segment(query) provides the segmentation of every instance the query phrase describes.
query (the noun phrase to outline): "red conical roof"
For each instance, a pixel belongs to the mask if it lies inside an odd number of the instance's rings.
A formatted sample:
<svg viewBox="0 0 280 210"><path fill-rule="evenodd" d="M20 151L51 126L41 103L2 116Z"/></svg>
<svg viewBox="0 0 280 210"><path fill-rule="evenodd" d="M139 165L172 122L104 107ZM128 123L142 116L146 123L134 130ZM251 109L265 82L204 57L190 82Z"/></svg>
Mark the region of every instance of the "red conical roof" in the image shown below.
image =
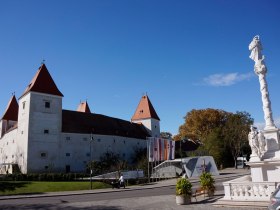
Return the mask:
<svg viewBox="0 0 280 210"><path fill-rule="evenodd" d="M47 66L43 63L39 68L36 74L33 78L21 97L25 95L29 92L31 91L43 93L60 96L62 96L64 95L60 92L55 83L46 67Z"/></svg>
<svg viewBox="0 0 280 210"><path fill-rule="evenodd" d="M8 104L4 114L2 118L2 119L6 120L17 121L18 119L18 109L19 109L17 101L15 96L13 95Z"/></svg>
<svg viewBox="0 0 280 210"><path fill-rule="evenodd" d="M78 107L77 110L78 112L91 113L90 109L88 105L87 101L85 102L81 102Z"/></svg>
<svg viewBox="0 0 280 210"><path fill-rule="evenodd" d="M141 99L135 112L131 120L133 121L136 120L151 118L155 119L160 120L160 119L157 114L154 108L147 95L143 95Z"/></svg>

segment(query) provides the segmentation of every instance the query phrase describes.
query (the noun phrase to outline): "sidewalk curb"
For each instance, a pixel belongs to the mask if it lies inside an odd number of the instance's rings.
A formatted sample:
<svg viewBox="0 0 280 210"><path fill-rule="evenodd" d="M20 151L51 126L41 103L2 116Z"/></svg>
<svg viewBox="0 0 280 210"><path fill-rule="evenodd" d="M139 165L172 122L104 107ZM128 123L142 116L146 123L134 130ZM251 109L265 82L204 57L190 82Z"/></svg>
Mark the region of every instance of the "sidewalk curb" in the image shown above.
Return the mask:
<svg viewBox="0 0 280 210"><path fill-rule="evenodd" d="M173 186L175 187L176 183L176 178L173 179L165 180L157 182L151 182L155 184L147 184L143 185L131 186L129 188L121 189L113 189L109 188L92 190L74 191L51 192L48 193L36 194L12 195L8 195L0 196L0 201L3 200L21 199L32 198L48 197L63 196L83 195L90 194L110 193L114 192L127 191L138 190L149 189ZM223 175L219 175L215 177L215 180L219 180L231 178L233 179L250 174L250 170L246 173L240 174L236 173ZM199 183L199 179L197 177L195 178L190 178L191 184L195 184Z"/></svg>

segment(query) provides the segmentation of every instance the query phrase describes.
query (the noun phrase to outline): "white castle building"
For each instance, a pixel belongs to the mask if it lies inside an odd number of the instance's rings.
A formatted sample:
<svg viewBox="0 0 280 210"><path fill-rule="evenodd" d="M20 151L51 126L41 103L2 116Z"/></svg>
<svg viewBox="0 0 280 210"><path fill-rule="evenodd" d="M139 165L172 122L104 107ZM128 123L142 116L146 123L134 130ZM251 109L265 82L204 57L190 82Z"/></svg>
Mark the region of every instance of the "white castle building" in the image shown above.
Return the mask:
<svg viewBox="0 0 280 210"><path fill-rule="evenodd" d="M62 101L63 95L59 90L44 63L39 68L36 74L18 100L13 95L8 104L3 116L0 121L0 173L11 173L20 171L22 173L47 172L84 172L90 160L99 160L100 156L107 152L112 152L129 161L136 147L142 148L146 147L146 138L151 136L156 137L160 135L160 120L147 95L143 96L130 122L125 120L115 118L99 114L91 113L90 109L87 102L82 102L76 111L66 110L62 109Z"/></svg>

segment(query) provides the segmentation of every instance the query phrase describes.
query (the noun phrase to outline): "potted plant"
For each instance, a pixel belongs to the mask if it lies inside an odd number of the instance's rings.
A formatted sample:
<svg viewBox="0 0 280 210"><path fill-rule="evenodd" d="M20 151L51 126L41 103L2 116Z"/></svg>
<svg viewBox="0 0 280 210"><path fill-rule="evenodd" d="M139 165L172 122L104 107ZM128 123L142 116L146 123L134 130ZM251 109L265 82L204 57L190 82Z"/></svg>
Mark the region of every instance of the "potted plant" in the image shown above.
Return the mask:
<svg viewBox="0 0 280 210"><path fill-rule="evenodd" d="M176 201L177 205L182 205L191 203L192 189L192 185L190 181L186 178L180 178L177 180L176 187Z"/></svg>
<svg viewBox="0 0 280 210"><path fill-rule="evenodd" d="M209 197L211 197L214 195L215 189L215 185L214 187L215 181L213 177L212 177L211 173L207 172L203 172L200 176L199 180L201 188L204 192L205 193L207 193Z"/></svg>

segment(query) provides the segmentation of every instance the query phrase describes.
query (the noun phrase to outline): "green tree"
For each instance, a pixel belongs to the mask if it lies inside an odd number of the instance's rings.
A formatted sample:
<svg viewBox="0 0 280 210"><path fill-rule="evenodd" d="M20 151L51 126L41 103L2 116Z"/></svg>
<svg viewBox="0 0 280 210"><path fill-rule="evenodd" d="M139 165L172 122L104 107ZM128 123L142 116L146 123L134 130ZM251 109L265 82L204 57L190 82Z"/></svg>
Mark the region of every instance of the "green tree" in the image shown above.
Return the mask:
<svg viewBox="0 0 280 210"><path fill-rule="evenodd" d="M224 143L221 129L222 130L221 128L216 128L211 131L206 138L203 145L202 144L203 149L207 151L208 155L213 156L217 166L221 168L221 166L225 164L223 159L224 155L225 141Z"/></svg>
<svg viewBox="0 0 280 210"><path fill-rule="evenodd" d="M237 167L236 162L237 164L237 157L241 155L245 155L244 151L248 150L249 145L248 140L248 134L250 130L250 125L254 124L253 123L253 118L251 118L250 114L246 112L237 112L234 114L232 113L228 114L227 120L223 130L223 134L227 147L233 158L234 159L235 167Z"/></svg>
<svg viewBox="0 0 280 210"><path fill-rule="evenodd" d="M197 110L193 109L185 115L185 123L180 126L178 135L174 136L174 139L179 140L185 138L192 139L196 141L202 143L198 150L202 154L207 154L213 156L218 166L222 165L226 166L233 165L234 160L242 153L242 151L248 150L249 145L248 144L247 136L249 131L250 126L253 122L253 120L247 112L240 112L232 113L221 110L213 109L205 109Z"/></svg>
<svg viewBox="0 0 280 210"><path fill-rule="evenodd" d="M132 156L131 155L132 164L138 169L142 169L147 176L148 172L148 165L147 152L147 148L143 148L138 147L134 148L134 152Z"/></svg>

